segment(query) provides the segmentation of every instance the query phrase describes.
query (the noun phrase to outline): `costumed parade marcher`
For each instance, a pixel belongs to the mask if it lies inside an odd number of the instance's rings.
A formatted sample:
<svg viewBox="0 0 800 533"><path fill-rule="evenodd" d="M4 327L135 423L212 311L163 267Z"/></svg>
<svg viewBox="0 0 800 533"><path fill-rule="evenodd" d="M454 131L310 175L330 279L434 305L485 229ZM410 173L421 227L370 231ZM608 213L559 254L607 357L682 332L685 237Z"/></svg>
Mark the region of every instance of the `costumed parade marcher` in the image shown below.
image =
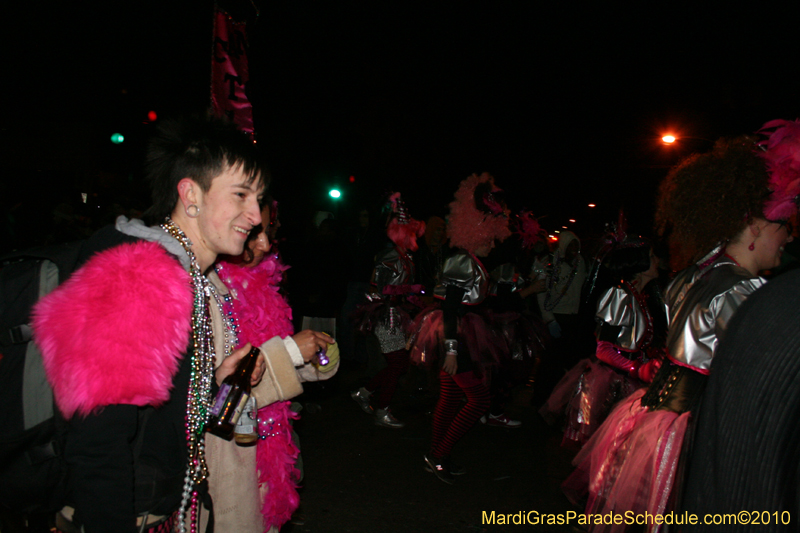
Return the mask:
<svg viewBox="0 0 800 533"><path fill-rule="evenodd" d="M490 395L488 382L491 367L498 363L505 348L501 337L494 332L481 312L480 306L488 295L490 278L479 258L488 255L497 240L503 240L511 234L501 190L496 187L492 176L485 174L471 176L461 183L450 206L447 233L452 246L459 249L444 261L439 283L435 289L435 297L441 301L441 307L425 310L417 319L417 337L411 353L412 361L418 364L438 364L441 368L439 372L440 388L433 419L431 449L424 455L425 467L445 483L453 483L453 475L465 472L450 461L452 448L489 408ZM466 404L460 401L466 395Z"/></svg>
<svg viewBox="0 0 800 533"><path fill-rule="evenodd" d="M409 364L409 354L406 346L413 321L412 315L419 306L419 295L422 290L422 285L415 285L415 267L410 253L417 250L417 238L425 233L425 223L410 217L399 193L393 193L388 200L392 211L386 231L394 246L379 257L376 263L371 282L372 290L367 296L370 302L362 305L356 313L359 329L364 332L374 332L388 365L372 378L367 385L350 393L352 397L366 413L375 415L375 423L381 426L401 429L405 424L394 417L389 407L401 375L405 373ZM377 409L373 409L370 399L375 394Z"/></svg>
<svg viewBox="0 0 800 533"><path fill-rule="evenodd" d="M233 349L219 294L206 275L219 254L240 255L249 231L261 222L259 203L265 180L250 139L228 123L210 118L163 122L148 149L147 174L153 192L153 206L148 213L159 227L121 217L113 228L102 230L86 243L84 257L89 260L74 275L36 305L33 326L59 410L69 422L64 455L68 468L67 507L59 516L65 528L82 528L85 532L186 531L196 532L199 509L206 498L207 471L204 432L210 403L216 388L251 348ZM263 350L252 376L257 383L267 365L295 368L285 350ZM264 381L278 390L280 386L270 374ZM215 357L228 357L214 370ZM315 350L302 354L302 360L311 360ZM313 344L326 345L322 338Z"/></svg>
<svg viewBox="0 0 800 533"><path fill-rule="evenodd" d="M207 436L206 451L210 474L209 491L215 504L214 527L218 532L276 531L290 519L300 500L297 490L301 472L295 466L299 451L293 440L290 421L300 417L291 410L289 399L303 392L301 382L328 379L337 373L339 362L337 350L329 348L326 352L329 356L326 365L298 365L293 369L272 366L267 373L285 371L275 377L281 388L255 386L236 429L238 435L252 435L256 446L241 446L213 435ZM307 330L293 336L291 308L279 291L283 273L288 267L282 264L277 253L271 251L269 231L272 214L276 213L275 203L268 203L262 211L262 224L251 231L243 256L219 262L214 270L224 284L220 289L224 299L223 308L232 326L238 347L249 343L255 346L266 345L273 350L285 347L299 356L297 345L302 345L318 334Z"/></svg>
<svg viewBox="0 0 800 533"><path fill-rule="evenodd" d="M659 307L663 303L658 290L646 291L658 276L657 263L650 244L641 239L627 237L620 222L616 231L608 236L606 245L599 251L592 277L594 286L589 301L596 300L597 346L594 358L581 361L561 379L546 403L539 411L545 420L554 425L565 414L565 430L562 444L566 446L581 446L591 437L616 403L651 382L663 359L663 344L659 347L654 345L656 338L663 343L667 319Z"/></svg>
<svg viewBox="0 0 800 533"><path fill-rule="evenodd" d="M479 420L486 425L507 428L521 428L522 422L508 417L505 412L506 405L510 402L512 389L527 382L544 348L545 328L537 316L526 312L526 299L543 288L544 282L535 279L531 281L521 273L531 271L530 261L525 261L525 252L531 249L541 237L541 229L537 219L528 210L513 218L514 233L493 250L486 263L500 264L491 268L491 281L487 305L491 311L489 315L492 326L503 338L507 348L503 353L505 357L492 369L490 410Z"/></svg>
<svg viewBox="0 0 800 533"><path fill-rule="evenodd" d="M800 394L797 384L800 377L800 359L797 324L799 319L800 277L796 270L781 275L745 302L730 323L729 333L720 345L697 417L694 439L687 463L686 485L682 502L682 511L699 514L735 514L744 510L757 512L760 531L793 531L797 529L795 518L800 511L800 501L797 496L800 450L800 435L796 429ZM777 128L762 145L770 174L771 195L763 213L770 220L787 221L795 216L800 195L800 122L777 120L764 125L767 131ZM683 527L686 532L709 531L720 526L700 523ZM726 524L726 531L749 531L754 524L738 522ZM791 225L787 223L787 233L792 234Z"/></svg>
<svg viewBox="0 0 800 533"><path fill-rule="evenodd" d="M769 219L770 206L779 191L771 181L765 162L752 138L741 138L718 141L712 152L690 157L670 172L661 187L656 221L663 232L668 228L673 261L689 260L694 263L679 273L669 286L665 295L669 319L666 359L648 389L636 392L617 406L575 459L576 470L563 486L568 496L575 502L587 497L586 513L607 513L662 514L680 500L680 458L692 412L698 405L719 343L725 334L728 322L742 302L765 282L757 272L778 266L783 245L791 239L783 219ZM630 525L593 524L591 531L623 531ZM649 528L655 530L660 526L650 524Z"/></svg>

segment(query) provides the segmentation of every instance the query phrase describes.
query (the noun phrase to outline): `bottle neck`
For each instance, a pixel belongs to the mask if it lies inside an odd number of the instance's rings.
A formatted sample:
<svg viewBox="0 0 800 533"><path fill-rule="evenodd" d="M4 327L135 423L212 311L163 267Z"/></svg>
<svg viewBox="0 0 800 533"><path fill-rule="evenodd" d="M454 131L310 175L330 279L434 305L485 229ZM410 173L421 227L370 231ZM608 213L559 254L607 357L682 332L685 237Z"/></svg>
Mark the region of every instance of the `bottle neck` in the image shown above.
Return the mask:
<svg viewBox="0 0 800 533"><path fill-rule="evenodd" d="M246 356L244 356L238 365L235 374L240 378L247 378L248 381L254 370L260 351L259 347L253 347Z"/></svg>

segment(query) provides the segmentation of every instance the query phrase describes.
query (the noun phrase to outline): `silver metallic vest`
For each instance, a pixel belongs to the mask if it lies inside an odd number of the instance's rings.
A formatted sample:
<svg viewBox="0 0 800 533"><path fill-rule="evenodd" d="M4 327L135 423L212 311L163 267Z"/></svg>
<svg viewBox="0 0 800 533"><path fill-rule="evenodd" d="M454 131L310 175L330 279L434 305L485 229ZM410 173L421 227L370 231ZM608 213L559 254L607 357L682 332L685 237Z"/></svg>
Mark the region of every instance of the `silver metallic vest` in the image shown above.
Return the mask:
<svg viewBox="0 0 800 533"><path fill-rule="evenodd" d="M715 352L729 320L744 300L767 281L762 278L753 276L727 256L723 255L702 268L702 262L681 271L668 287L665 296L669 326L667 341L667 354L675 361L696 368L702 373L708 373Z"/></svg>
<svg viewBox="0 0 800 533"><path fill-rule="evenodd" d="M643 344L647 341L646 337L648 321L644 311L636 298L627 287L613 287L604 293L598 301L596 318L609 326L616 326L621 328L617 338L613 343L624 351L634 352L644 348Z"/></svg>
<svg viewBox="0 0 800 533"><path fill-rule="evenodd" d="M482 302L488 293L489 287L489 274L480 262L466 252L460 252L445 259L438 284L434 289L434 297L445 299L447 286L454 285L466 291L461 302L468 305L476 305Z"/></svg>
<svg viewBox="0 0 800 533"><path fill-rule="evenodd" d="M400 254L396 247L394 247L378 259L374 269L373 281L380 292L385 285L397 285L412 284L414 281L414 264L412 260L409 256Z"/></svg>

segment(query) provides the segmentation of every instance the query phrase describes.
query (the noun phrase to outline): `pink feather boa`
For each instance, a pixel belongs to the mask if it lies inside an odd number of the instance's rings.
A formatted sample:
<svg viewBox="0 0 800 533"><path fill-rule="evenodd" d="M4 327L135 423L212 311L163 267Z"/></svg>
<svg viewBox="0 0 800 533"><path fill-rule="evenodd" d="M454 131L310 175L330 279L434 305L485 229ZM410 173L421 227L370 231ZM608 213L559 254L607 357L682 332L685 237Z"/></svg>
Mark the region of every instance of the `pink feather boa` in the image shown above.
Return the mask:
<svg viewBox="0 0 800 533"><path fill-rule="evenodd" d="M193 295L190 278L179 262L156 243L142 241L118 246L97 254L55 290L37 303L33 311L33 327L35 339L42 352L45 369L59 408L68 420L75 414L86 415L104 406L113 404L160 405L169 399L172 380L189 342Z"/></svg>
<svg viewBox="0 0 800 533"><path fill-rule="evenodd" d="M291 401L273 403L258 410L259 428L261 435L268 435L266 439L259 439L257 446L257 458L258 478L260 487L266 486L267 490L262 507L265 531L273 527L278 529L289 520L299 505L300 499L297 489L300 472L296 467L299 451L292 438L290 420L299 420L299 415L290 409Z"/></svg>
<svg viewBox="0 0 800 533"><path fill-rule="evenodd" d="M283 401L264 406L258 410L259 429L261 435L267 437L258 439L256 454L259 486L267 488L262 508L265 531L272 527L279 528L290 519L300 502L297 490L300 473L295 466L299 451L292 439L290 421L298 419L299 415L290 410L291 401ZM236 309L239 322L239 346L249 343L258 346L275 336L286 337L293 333L291 308L278 290L284 271L289 268L281 263L276 254L269 254L258 266L250 268L228 263L220 263L218 271L221 278L237 300Z"/></svg>
<svg viewBox="0 0 800 533"><path fill-rule="evenodd" d="M285 337L293 334L292 319L292 310L279 291L284 272L289 268L281 263L275 254L268 254L257 267L249 267L223 262L218 265L218 272L222 280L236 299L236 312L240 325L239 340L240 346L249 343L258 346L276 336Z"/></svg>

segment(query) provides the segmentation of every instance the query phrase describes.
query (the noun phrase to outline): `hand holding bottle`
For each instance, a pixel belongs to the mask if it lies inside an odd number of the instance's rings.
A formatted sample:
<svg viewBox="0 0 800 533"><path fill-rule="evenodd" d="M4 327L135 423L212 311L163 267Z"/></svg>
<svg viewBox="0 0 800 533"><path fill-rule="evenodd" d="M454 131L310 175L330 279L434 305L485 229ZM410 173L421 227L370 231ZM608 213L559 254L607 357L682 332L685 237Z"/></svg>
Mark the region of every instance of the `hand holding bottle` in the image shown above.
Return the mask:
<svg viewBox="0 0 800 533"><path fill-rule="evenodd" d="M215 378L218 385L221 385L225 378L234 372L240 360L250 352L252 345L248 342L245 346L233 351L231 355L224 359L215 372ZM265 371L266 366L263 355L259 355L256 361L255 367L252 373L251 384L253 386L257 385L261 380Z"/></svg>
<svg viewBox="0 0 800 533"><path fill-rule="evenodd" d="M235 369L222 381L218 392L209 409L208 430L221 437L228 439L232 438L234 430L251 395L251 383L252 375L257 363L261 358L261 354L259 348L254 348L248 343L245 347L247 351L246 355L238 358L238 363ZM231 355L228 359L234 358Z"/></svg>

